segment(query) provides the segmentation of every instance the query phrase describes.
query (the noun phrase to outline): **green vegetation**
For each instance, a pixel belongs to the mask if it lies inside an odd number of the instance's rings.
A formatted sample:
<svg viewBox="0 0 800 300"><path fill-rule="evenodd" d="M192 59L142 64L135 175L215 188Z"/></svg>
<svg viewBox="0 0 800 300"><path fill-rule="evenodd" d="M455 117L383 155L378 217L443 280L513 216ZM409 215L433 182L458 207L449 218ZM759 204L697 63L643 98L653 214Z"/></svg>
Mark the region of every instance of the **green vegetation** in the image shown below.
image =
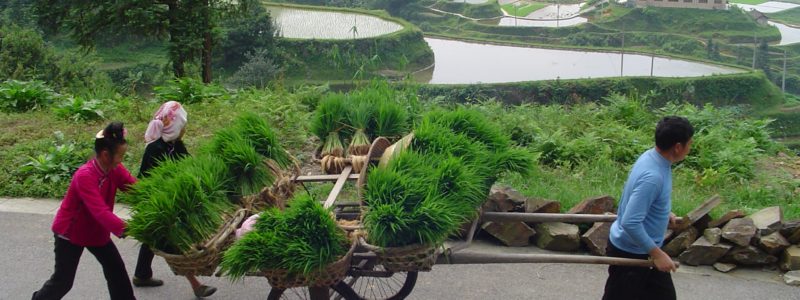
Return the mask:
<svg viewBox="0 0 800 300"><path fill-rule="evenodd" d="M621 17L609 20L598 19L594 21L598 26L620 30L625 26L627 31L634 32L638 31L649 32L670 33L697 37L705 39L712 38L719 40L724 40L730 43L736 43L753 42L754 33L759 40L776 41L780 40L780 34L776 28L769 26L761 26L756 23L740 9L733 8L729 10L705 10L670 8L647 8L643 9L634 9Z"/></svg>
<svg viewBox="0 0 800 300"><path fill-rule="evenodd" d="M791 9L785 10L780 12L767 14L769 18L775 21L786 24L796 26L800 26L800 7L796 7Z"/></svg>
<svg viewBox="0 0 800 300"><path fill-rule="evenodd" d="M769 0L732 0L729 2L734 3L747 4L752 5L756 5L764 3L768 1Z"/></svg>
<svg viewBox="0 0 800 300"><path fill-rule="evenodd" d="M450 101L461 103L481 99L493 98L507 104L539 103L552 104L571 104L592 102L615 93L625 94L650 93L650 101L655 105L663 105L668 102L678 100L700 105L710 103L717 106L742 105L758 108L770 108L783 103L783 95L778 88L768 82L763 74L758 72L678 79L672 78L636 77L598 79L559 80L498 84L454 85L426 85L420 87L420 94L424 97L441 97Z"/></svg>
<svg viewBox="0 0 800 300"><path fill-rule="evenodd" d="M743 209L749 212L771 205L781 205L788 219L800 216L800 207L796 204L798 196L794 190L800 183L792 177L798 170L779 166L780 159L773 156L783 148L770 139L766 121L746 119L747 112L736 108L715 108L708 106L699 109L693 106L669 104L659 109L652 109L647 97L631 97L611 96L601 105L592 103L569 106L536 104L504 107L492 101L474 105L501 124L505 132L511 132L513 141L539 155L539 165L529 177L516 175L505 176L501 181L521 190L524 194L558 200L566 210L583 199L602 194L619 197L629 167L641 152L651 147L653 125L660 116L675 114L688 117L696 129L692 152L686 160L675 167L673 178L673 210L678 214L685 214L713 194L721 194L725 199L723 206L714 213L720 214L729 209Z"/></svg>
<svg viewBox="0 0 800 300"><path fill-rule="evenodd" d="M410 23L401 19L388 16L385 12L378 12L359 9L320 7L313 7L298 5L281 4L277 6L304 9L308 9L370 15L401 24L403 29L393 33L373 38L349 40L301 39L281 39L281 47L283 51L282 59L286 62L285 68L287 77L291 80L315 80L337 78L363 79L377 76L382 73L392 76L400 75L429 66L433 63L433 53L423 38L422 32Z"/></svg>
<svg viewBox="0 0 800 300"><path fill-rule="evenodd" d="M224 220L223 213L230 212L233 208L226 195L226 188L229 184L228 170L223 160L210 156L202 155L185 158L179 161L166 160L151 172L152 176L141 180L133 187L132 198L136 199L135 204L132 208L132 217L127 226L128 234L144 244L168 253L179 254L190 250L195 244L206 240L219 229Z"/></svg>
<svg viewBox="0 0 800 300"><path fill-rule="evenodd" d="M481 4L473 4L443 0L436 3L433 7L443 11L460 14L470 18L481 19L499 17L503 15L496 0L491 0Z"/></svg>
<svg viewBox="0 0 800 300"><path fill-rule="evenodd" d="M257 272L265 270L284 270L291 274L301 274L308 275L315 271L319 271L342 257L349 250L349 243L343 230L338 227L329 210L323 208L321 204L309 195L301 194L290 200L288 208L284 211L273 208L260 213L254 230L244 235L242 239L237 241L224 253L221 265L222 270L234 280L241 279L249 272Z"/></svg>
<svg viewBox="0 0 800 300"><path fill-rule="evenodd" d="M513 16L521 17L525 17L531 13L542 8L546 7L548 4L537 2L531 2L529 3L507 4L502 6L502 9L507 13Z"/></svg>

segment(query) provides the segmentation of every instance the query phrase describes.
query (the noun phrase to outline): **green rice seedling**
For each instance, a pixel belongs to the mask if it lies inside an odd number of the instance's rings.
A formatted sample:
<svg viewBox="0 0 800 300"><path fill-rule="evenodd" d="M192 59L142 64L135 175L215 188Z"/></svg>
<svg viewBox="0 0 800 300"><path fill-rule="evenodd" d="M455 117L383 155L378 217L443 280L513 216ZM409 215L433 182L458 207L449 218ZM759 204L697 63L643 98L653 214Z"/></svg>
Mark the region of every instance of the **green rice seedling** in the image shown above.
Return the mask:
<svg viewBox="0 0 800 300"><path fill-rule="evenodd" d="M490 154L486 146L464 135L454 133L443 126L429 121L424 121L414 129L414 138L411 144L411 149L424 155L435 154L446 154L462 158L467 161L484 161Z"/></svg>
<svg viewBox="0 0 800 300"><path fill-rule="evenodd" d="M433 192L454 204L466 203L469 212L474 211L486 200L486 192L483 184L487 176L482 176L476 173L474 168L468 163L459 158L450 156L439 160L433 172L428 175L426 179L432 186Z"/></svg>
<svg viewBox="0 0 800 300"><path fill-rule="evenodd" d="M364 225L367 232L369 242L382 247L398 247L416 244L437 245L442 243L451 234L456 231L467 216L460 216L458 211L436 195L431 194L412 211L406 211L401 203L380 204L369 208L364 218Z"/></svg>
<svg viewBox="0 0 800 300"><path fill-rule="evenodd" d="M278 237L275 232L253 231L246 234L228 249L224 253L220 266L222 271L233 280L237 280L242 279L248 272L256 272L265 269L269 266L280 264L279 257L273 255L273 251L278 247Z"/></svg>
<svg viewBox="0 0 800 300"><path fill-rule="evenodd" d="M391 203L404 198L406 195L406 190L401 174L393 169L372 167L369 171L367 178L367 183L364 190L364 201L367 206L375 206L381 204Z"/></svg>
<svg viewBox="0 0 800 300"><path fill-rule="evenodd" d="M167 159L159 162L158 167L154 168L149 171L149 176L139 180L135 184L131 186L129 190L120 195L120 201L123 201L128 204L134 206L141 201L145 201L154 193L160 190L163 182L167 181L174 177L178 173L183 171L177 161L171 159Z"/></svg>
<svg viewBox="0 0 800 300"><path fill-rule="evenodd" d="M446 201L439 195L431 194L412 214L413 221L411 226L417 234L417 243L431 245L441 245L447 237L455 234L460 227L468 218L473 217L477 214L477 210L469 204L464 202L454 204Z"/></svg>
<svg viewBox="0 0 800 300"><path fill-rule="evenodd" d="M248 272L252 272L268 269L282 269L295 274L308 274L314 271L319 270L341 258L349 250L349 243L343 230L338 227L329 210L325 208L311 197L303 194L295 197L285 211L270 209L261 213L256 223L254 231L248 233L228 249L224 255L221 265L223 271L234 279L240 278Z"/></svg>
<svg viewBox="0 0 800 300"><path fill-rule="evenodd" d="M409 131L409 115L406 109L399 104L389 99L385 99L378 102L375 109L374 120L374 124L368 134L373 137L385 137L392 141L394 141L401 137Z"/></svg>
<svg viewBox="0 0 800 300"><path fill-rule="evenodd" d="M254 194L260 191L263 187L271 185L274 180L274 174L271 173L264 161L264 157L257 152L253 143L246 139L232 128L225 128L216 133L211 143L211 152L220 157L228 167L229 177L233 179L230 183L228 190L232 193L232 196L237 197Z"/></svg>
<svg viewBox="0 0 800 300"><path fill-rule="evenodd" d="M530 173L536 166L538 159L537 155L528 150L521 148L509 148L507 151L496 153L492 156L492 163L495 167L494 169L499 170L502 172L511 172L526 175Z"/></svg>
<svg viewBox="0 0 800 300"><path fill-rule="evenodd" d="M348 147L348 152L352 155L365 155L368 153L371 143L369 138L366 134L367 128L368 128L373 117L373 111L374 111L372 103L365 101L360 101L353 104L348 111L348 119L349 125L353 127L354 132L349 146Z"/></svg>
<svg viewBox="0 0 800 300"><path fill-rule="evenodd" d="M464 108L459 108L452 111L444 111L440 110L431 112L425 115L424 119L448 128L458 134L463 134L470 138L485 144L490 151L497 152L502 152L509 148L511 143L510 137L503 133L502 129L498 125L493 123L485 116L478 111Z"/></svg>
<svg viewBox="0 0 800 300"><path fill-rule="evenodd" d="M375 245L383 247L394 247L414 244L416 234L412 233L412 227L413 220L409 214L405 211L401 203L396 202L392 203L379 204L369 207L364 217L364 227L368 234L367 238L369 242Z"/></svg>
<svg viewBox="0 0 800 300"><path fill-rule="evenodd" d="M266 120L253 113L244 113L235 120L234 129L240 133L243 137L252 142L256 152L276 162L279 166L284 168L289 167L293 163L290 156L281 144L276 133L266 121Z"/></svg>
<svg viewBox="0 0 800 300"><path fill-rule="evenodd" d="M159 188L143 188L137 191L137 196L141 198L132 208L132 218L128 225L129 234L148 246L170 253L183 253L196 244L205 241L222 225L224 213L230 211L233 207L227 200L225 188L228 183L227 166L219 159L208 156L189 157L179 161L166 161L154 171L155 175L141 180L146 186L153 186L148 182L158 180ZM167 170L180 170L167 176Z"/></svg>
<svg viewBox="0 0 800 300"><path fill-rule="evenodd" d="M318 105L311 123L311 131L323 142L322 156L328 155L332 155L341 157L344 152L343 146L338 133L345 127L346 123L347 113L346 100L344 95L336 93L330 93Z"/></svg>

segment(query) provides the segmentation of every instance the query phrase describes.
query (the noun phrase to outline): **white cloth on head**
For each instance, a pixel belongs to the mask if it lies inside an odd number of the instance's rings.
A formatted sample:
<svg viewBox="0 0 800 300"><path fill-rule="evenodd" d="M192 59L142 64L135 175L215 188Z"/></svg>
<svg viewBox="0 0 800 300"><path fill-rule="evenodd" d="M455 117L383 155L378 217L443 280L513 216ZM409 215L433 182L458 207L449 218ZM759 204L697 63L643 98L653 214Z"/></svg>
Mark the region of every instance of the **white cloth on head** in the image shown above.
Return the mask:
<svg viewBox="0 0 800 300"><path fill-rule="evenodd" d="M187 113L179 102L173 101L165 102L154 115L153 119L149 124L145 134L145 140L147 144L162 138L166 142L170 142L178 139L187 121Z"/></svg>

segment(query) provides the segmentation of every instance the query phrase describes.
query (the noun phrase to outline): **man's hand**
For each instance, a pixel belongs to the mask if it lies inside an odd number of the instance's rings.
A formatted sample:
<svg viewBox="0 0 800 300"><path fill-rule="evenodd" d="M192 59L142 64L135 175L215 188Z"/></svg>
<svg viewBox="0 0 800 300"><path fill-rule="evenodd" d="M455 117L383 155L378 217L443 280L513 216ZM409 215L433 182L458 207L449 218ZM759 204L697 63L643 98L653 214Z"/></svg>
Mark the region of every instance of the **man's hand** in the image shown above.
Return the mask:
<svg viewBox="0 0 800 300"><path fill-rule="evenodd" d="M663 272L674 272L677 270L677 266L667 254L659 248L657 247L650 251L650 257L652 258L655 268Z"/></svg>
<svg viewBox="0 0 800 300"><path fill-rule="evenodd" d="M678 224L677 220L677 216L672 212L670 212L669 217L669 221L668 228L676 228Z"/></svg>

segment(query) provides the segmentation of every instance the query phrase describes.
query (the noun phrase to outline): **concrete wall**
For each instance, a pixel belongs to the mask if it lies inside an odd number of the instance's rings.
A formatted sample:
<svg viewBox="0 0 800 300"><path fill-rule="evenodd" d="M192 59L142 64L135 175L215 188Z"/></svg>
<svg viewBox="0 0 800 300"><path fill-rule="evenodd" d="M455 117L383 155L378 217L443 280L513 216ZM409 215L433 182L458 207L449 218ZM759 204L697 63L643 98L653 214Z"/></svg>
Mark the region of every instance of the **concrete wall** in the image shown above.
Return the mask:
<svg viewBox="0 0 800 300"><path fill-rule="evenodd" d="M637 7L646 7L650 6L655 7L686 8L707 9L717 9L722 10L727 9L727 0L636 0Z"/></svg>

